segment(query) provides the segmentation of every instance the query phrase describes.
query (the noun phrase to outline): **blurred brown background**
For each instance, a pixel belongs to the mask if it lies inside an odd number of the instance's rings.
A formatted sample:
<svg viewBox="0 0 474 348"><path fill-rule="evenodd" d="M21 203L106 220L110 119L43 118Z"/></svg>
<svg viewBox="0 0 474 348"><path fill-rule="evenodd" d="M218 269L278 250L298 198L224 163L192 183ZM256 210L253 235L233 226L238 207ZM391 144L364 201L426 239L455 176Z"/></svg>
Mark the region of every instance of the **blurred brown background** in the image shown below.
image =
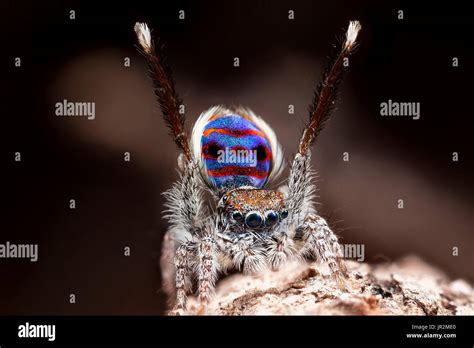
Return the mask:
<svg viewBox="0 0 474 348"><path fill-rule="evenodd" d="M369 262L390 261L407 254L416 254L455 277L474 279L472 159L472 72L468 65L473 61L472 34L473 15L459 7L368 1L288 1L108 3L78 2L48 4L8 1L1 4L3 127L3 168L7 168L4 218L0 231L0 243L39 243L39 261L0 259L0 314L162 314L166 300L160 290L159 259L161 238L167 226L161 217L163 200L161 194L176 178L176 149L166 131L154 99L142 57L135 51L134 22L146 21L162 41L187 110L188 129L200 113L213 104L241 104L250 107L273 126L290 160L296 148L312 94L333 46L351 18L362 20L361 47L351 60L351 71L344 82L338 107L314 149L313 162L319 173L320 214L327 217L344 242L365 244L366 257ZM54 104L63 100L96 102L96 119L54 116ZM379 115L379 104L388 100L421 103L421 120L402 117L384 118ZM22 153L22 163L12 161L17 150ZM22 59L22 68L14 68L14 56ZM241 68L233 68L233 57L240 57ZM459 68L452 68L452 56L459 57ZM131 152L131 162L123 162L123 152ZM350 152L350 162L342 162L342 152ZM131 246L131 257L123 256L123 247ZM77 200L77 209L69 210L70 198ZM68 304L70 293L76 294L77 304ZM289 9L296 11L294 21L287 20ZM397 10L404 10L405 20L397 20ZM451 162L452 152L459 152L459 162ZM295 105L295 115L288 115L288 104ZM397 209L397 199L404 199L404 210ZM177 19L180 9L185 10L185 21ZM76 10L76 20L69 20L69 10ZM124 57L131 57L131 67L124 67ZM452 247L459 246L459 257L452 256Z"/></svg>

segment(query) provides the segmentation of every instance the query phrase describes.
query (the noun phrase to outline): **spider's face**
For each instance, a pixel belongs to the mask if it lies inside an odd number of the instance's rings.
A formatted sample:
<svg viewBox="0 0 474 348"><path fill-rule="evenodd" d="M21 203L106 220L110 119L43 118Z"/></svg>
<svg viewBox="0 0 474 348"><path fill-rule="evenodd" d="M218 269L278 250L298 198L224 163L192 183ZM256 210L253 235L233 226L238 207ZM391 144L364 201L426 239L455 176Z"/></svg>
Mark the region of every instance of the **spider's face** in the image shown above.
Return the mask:
<svg viewBox="0 0 474 348"><path fill-rule="evenodd" d="M283 194L280 191L256 189L249 187L243 187L231 191L225 194L220 201L218 207L232 230L249 230L259 232L273 231L288 215L288 211L285 207Z"/></svg>

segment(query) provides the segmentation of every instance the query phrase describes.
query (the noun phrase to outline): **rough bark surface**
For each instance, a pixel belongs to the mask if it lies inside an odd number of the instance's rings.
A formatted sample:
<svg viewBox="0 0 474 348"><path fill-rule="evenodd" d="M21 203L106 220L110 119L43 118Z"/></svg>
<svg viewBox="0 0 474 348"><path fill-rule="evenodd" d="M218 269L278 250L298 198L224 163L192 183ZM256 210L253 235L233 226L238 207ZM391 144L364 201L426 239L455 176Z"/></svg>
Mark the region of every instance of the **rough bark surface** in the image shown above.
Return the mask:
<svg viewBox="0 0 474 348"><path fill-rule="evenodd" d="M373 265L351 261L346 261L350 274L346 282L346 290L341 290L331 281L325 269L316 263L310 264L291 264L278 272L270 272L255 276L233 275L221 281L218 285L216 295L207 308L206 313L213 315L474 315L474 290L468 282L460 279L452 281L442 272L416 257L410 256L391 264ZM188 314L203 313L194 297L189 300Z"/></svg>

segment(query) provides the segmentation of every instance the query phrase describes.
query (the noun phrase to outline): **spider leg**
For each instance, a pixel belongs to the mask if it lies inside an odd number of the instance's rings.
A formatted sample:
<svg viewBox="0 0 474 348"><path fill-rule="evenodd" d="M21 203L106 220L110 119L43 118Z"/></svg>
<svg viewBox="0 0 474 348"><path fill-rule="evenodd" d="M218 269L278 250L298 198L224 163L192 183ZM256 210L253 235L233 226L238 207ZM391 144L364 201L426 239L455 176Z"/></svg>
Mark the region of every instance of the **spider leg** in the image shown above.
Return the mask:
<svg viewBox="0 0 474 348"><path fill-rule="evenodd" d="M174 257L174 261L176 269L176 300L175 305L172 312L178 312L186 309L187 295L191 288L192 263L191 261L193 258L191 241L180 245L177 249Z"/></svg>
<svg viewBox="0 0 474 348"><path fill-rule="evenodd" d="M148 63L150 75L153 83L154 92L161 109L165 121L175 142L182 150L187 159L191 160L191 150L190 152L188 137L185 131L184 126L185 117L183 113L180 113L180 106L182 104L175 87L175 83L170 69L165 62L165 57L159 46L155 46L151 35L151 31L145 23L136 23L134 28L137 36L141 51Z"/></svg>
<svg viewBox="0 0 474 348"><path fill-rule="evenodd" d="M216 258L216 244L214 240L211 236L194 236L193 240L181 243L177 249L174 256L175 274L176 298L175 305L170 314L176 314L186 311L187 297L192 288L192 279L196 271L198 283L198 297L201 307L197 314L202 314L205 310L206 306L209 302L214 291L215 283L217 277L218 265Z"/></svg>
<svg viewBox="0 0 474 348"><path fill-rule="evenodd" d="M192 250L190 242L183 244L188 247L179 246L173 239L190 241L201 234L205 224L206 218L202 195L202 188L200 179L198 166L191 161L184 161L180 180L174 184L172 188L164 193L166 200L165 206L167 207L165 218L171 223L172 227L170 231L170 235L165 236L161 264L169 263L174 248L176 250L175 257L175 271L172 266L166 266L162 270L162 277L164 282L165 290L168 289L167 282L176 271L176 303L175 307L180 307L185 308L185 297L186 293L178 282L182 283L183 275L189 273L186 269L186 262L194 262L197 251ZM184 256L190 258L190 260L183 260Z"/></svg>
<svg viewBox="0 0 474 348"><path fill-rule="evenodd" d="M287 208L289 213L287 222L289 226L299 226L303 223L305 218L308 213L315 213L313 198L316 188L313 182L314 176L314 172L311 167L311 152L310 150L304 155L297 153L292 163L288 183Z"/></svg>
<svg viewBox="0 0 474 348"><path fill-rule="evenodd" d="M311 153L311 146L315 141L326 123L335 104L338 93L338 89L344 74L347 69L344 63L353 52L357 45L356 40L361 27L359 21L351 21L348 27L344 41L337 56L331 61L318 86L311 105L310 104L309 120L304 129L300 141L297 154L295 156L291 167L288 186L288 199L289 221L298 227L307 213L315 212L310 210L312 194L314 193L314 186L310 183L313 176L310 165Z"/></svg>
<svg viewBox="0 0 474 348"><path fill-rule="evenodd" d="M173 228L179 230L183 230L191 236L199 233L202 228L205 215L202 193L202 185L198 165L191 161L184 161L181 176L179 181L174 184L172 188L164 193L166 200L165 206L168 208L165 211L166 215L164 217L169 221Z"/></svg>
<svg viewBox="0 0 474 348"><path fill-rule="evenodd" d="M161 252L160 263L162 286L163 290L167 296L169 301L174 301L176 292L175 283L176 272L175 271L174 261L173 259L177 249L177 244L173 234L175 234L173 229L169 229L165 234L163 239Z"/></svg>
<svg viewBox="0 0 474 348"><path fill-rule="evenodd" d="M311 105L310 106L309 121L304 130L301 138L298 150L299 154L305 155L323 128L328 119L337 99L338 89L346 69L344 63L353 52L357 45L356 41L358 33L362 27L358 21L351 21L347 30L345 39L337 56L331 61L329 66L326 70L318 86Z"/></svg>
<svg viewBox="0 0 474 348"><path fill-rule="evenodd" d="M344 262L342 249L335 234L328 225L325 219L315 214L308 214L305 219L303 224L296 229L295 237L295 247L298 249L301 256L309 258L314 257L327 264L331 272L331 276L336 282L340 288L344 288L344 279L347 274L347 269Z"/></svg>
<svg viewBox="0 0 474 348"><path fill-rule="evenodd" d="M343 254L337 238L324 219L316 214L313 201L315 189L315 185L313 184L314 172L311 168L311 152L308 148L306 154L296 154L292 166L289 179L287 204L289 213L288 218L288 228L289 234L295 243L294 246L301 256L306 257L315 257L328 265L333 279L337 282L338 286L342 288L344 284L343 280L347 270L343 261Z"/></svg>
<svg viewBox="0 0 474 348"><path fill-rule="evenodd" d="M216 248L216 244L213 238L209 236L201 238L198 248L199 261L198 266L198 285L199 301L204 308L208 303L214 290L217 275Z"/></svg>

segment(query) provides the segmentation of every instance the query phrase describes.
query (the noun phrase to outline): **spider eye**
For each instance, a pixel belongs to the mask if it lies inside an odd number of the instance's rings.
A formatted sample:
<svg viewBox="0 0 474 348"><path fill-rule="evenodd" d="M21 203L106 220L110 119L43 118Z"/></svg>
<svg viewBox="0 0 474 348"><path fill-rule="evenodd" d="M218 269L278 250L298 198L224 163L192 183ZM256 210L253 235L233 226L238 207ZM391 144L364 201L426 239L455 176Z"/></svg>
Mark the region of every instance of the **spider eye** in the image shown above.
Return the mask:
<svg viewBox="0 0 474 348"><path fill-rule="evenodd" d="M261 226L263 222L263 218L261 214L259 212L253 211L254 212L250 212L246 215L245 222L246 225L251 228L256 228Z"/></svg>
<svg viewBox="0 0 474 348"><path fill-rule="evenodd" d="M273 211L270 211L266 212L265 224L268 226L272 226L276 223L278 222L279 217L277 212Z"/></svg>
<svg viewBox="0 0 474 348"><path fill-rule="evenodd" d="M285 209L281 212L281 216L283 220L284 219L288 217L288 211L289 210Z"/></svg>
<svg viewBox="0 0 474 348"><path fill-rule="evenodd" d="M235 211L232 213L232 217L235 221L242 222L243 220L243 216L241 212L239 211Z"/></svg>

